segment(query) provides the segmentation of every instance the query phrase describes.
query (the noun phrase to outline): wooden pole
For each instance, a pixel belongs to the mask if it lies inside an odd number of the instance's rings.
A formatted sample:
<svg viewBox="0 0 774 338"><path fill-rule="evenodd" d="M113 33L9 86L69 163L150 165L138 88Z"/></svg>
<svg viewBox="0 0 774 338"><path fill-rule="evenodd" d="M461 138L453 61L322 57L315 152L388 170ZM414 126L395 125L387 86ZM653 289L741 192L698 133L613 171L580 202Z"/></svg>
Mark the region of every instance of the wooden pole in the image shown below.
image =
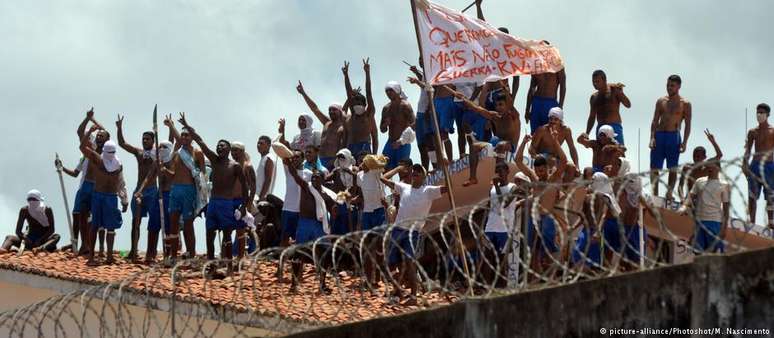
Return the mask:
<svg viewBox="0 0 774 338"><path fill-rule="evenodd" d="M434 133L437 145L436 153L440 157L439 161L445 177L446 185L448 189L448 195L451 207L451 211L454 223L460 257L462 262L465 274L468 280L469 285L468 290L472 296L473 290L473 279L470 275L469 268L467 262L466 252L462 241L460 227L457 215L453 188L446 158L444 151L444 146L440 136L440 131L434 104L433 99L433 89L427 85L427 78L425 78L426 85L424 89L427 91L431 117L435 132ZM423 61L427 60L423 54L420 33L418 24L415 0L409 0L411 4L412 15L416 36L418 48ZM424 75L427 77L427 73Z"/></svg>
<svg viewBox="0 0 774 338"><path fill-rule="evenodd" d="M64 184L63 179L61 162L57 152L55 155L57 166L56 170L58 174L61 189L65 207L66 211L67 219L68 223L72 249L74 254L77 254L78 250L77 246L78 242L74 235L74 231L72 217L70 213L70 209L65 187Z"/></svg>
<svg viewBox="0 0 774 338"><path fill-rule="evenodd" d="M159 143L159 136L157 118L157 105L154 105L153 118L153 129L155 141L157 172L156 179L158 195L159 212L161 231L162 255L163 255L166 242L166 231L165 222L163 194L162 190L161 179L163 164L160 158ZM157 249L157 247L153 250Z"/></svg>

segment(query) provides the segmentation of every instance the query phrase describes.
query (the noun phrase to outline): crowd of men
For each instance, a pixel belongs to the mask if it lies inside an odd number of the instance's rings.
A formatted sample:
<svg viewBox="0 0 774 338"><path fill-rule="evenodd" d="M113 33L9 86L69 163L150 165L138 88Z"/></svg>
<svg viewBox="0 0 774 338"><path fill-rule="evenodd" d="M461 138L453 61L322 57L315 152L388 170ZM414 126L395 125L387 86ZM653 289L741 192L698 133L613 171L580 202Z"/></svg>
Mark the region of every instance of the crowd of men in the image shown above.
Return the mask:
<svg viewBox="0 0 774 338"><path fill-rule="evenodd" d="M559 258L558 232L572 233L553 216L554 207L572 190L583 189L585 196L577 234L569 260L595 269L616 252L632 265L641 260L641 209L655 212L643 193L641 180L627 161L621 106L632 107L621 83L609 83L605 72L597 69L591 75L594 92L590 97L588 123L576 139L571 128L564 123L566 72L531 75L523 118L531 132L522 136L522 117L515 105L520 79L434 86L432 101L421 68L411 66L408 81L422 88L418 104L413 106L396 80L384 85L385 96L378 123L369 59L362 60L365 83L363 92L351 85L349 62L342 67L345 103L331 103L324 113L300 81L296 89L312 114L301 114L296 121L299 133L290 137L284 119L280 119L277 137L259 136L256 147L260 158L255 166L244 143L220 138L212 149L181 112L176 122L171 115L164 119L169 138L159 142L157 132L143 131L139 148L125 140L122 115L116 121L117 144L90 109L76 131L82 159L74 170L55 165L81 181L72 210L75 237L81 239L79 254L87 257L89 265L114 263L115 231L122 227L121 213L131 210L131 247L127 259L138 263L142 221L147 218L147 249L143 261L154 264L161 236L164 261L197 257L194 219L203 215L206 229L206 257L214 260L218 235L222 259L241 258L260 247L310 243L328 235L342 235L392 224L385 266L374 270L400 271L413 295L417 289L414 257L432 201L444 197L449 188L425 184L430 167L436 170L455 158L469 160L469 176L463 186L490 184L488 216L481 225L488 242L504 262L508 242L518 230L518 216L528 209L526 238L534 254L533 268L540 272ZM683 79L673 74L666 81L666 95L657 99L651 126L650 141L653 196L658 196L660 170L669 169L666 200L672 202L676 187L683 203L681 211L692 214L697 221L694 246L699 252L721 251L730 211L729 185L719 177L721 150L711 133L704 131L717 154L709 160L703 146L693 149L693 164L685 165L678 185L678 162L691 136L692 104L679 94ZM774 129L767 123L771 108L764 103L757 105L758 126L750 130L745 145L745 172L748 176L751 222L755 222L755 203L763 191L770 225L773 217L772 190L774 186ZM21 209L15 235L7 237L0 251L25 244L28 248L55 250L57 241L52 210L44 204L41 192L30 191L27 205ZM128 194L118 147L131 154L139 168L134 187ZM479 182L478 163L486 156L495 157L495 174L490 182ZM278 166L285 172L285 194L282 200L271 194ZM576 142L593 153L591 165L580 164ZM293 289L300 280L303 259L293 263ZM415 144L422 163L412 163L410 156ZM380 149L379 133L386 134L386 141ZM453 134L457 134L457 152L453 152ZM276 235L269 235L269 223L276 227ZM508 158L519 171L514 176ZM103 236L108 252L103 255ZM22 231L25 220L30 230Z"/></svg>

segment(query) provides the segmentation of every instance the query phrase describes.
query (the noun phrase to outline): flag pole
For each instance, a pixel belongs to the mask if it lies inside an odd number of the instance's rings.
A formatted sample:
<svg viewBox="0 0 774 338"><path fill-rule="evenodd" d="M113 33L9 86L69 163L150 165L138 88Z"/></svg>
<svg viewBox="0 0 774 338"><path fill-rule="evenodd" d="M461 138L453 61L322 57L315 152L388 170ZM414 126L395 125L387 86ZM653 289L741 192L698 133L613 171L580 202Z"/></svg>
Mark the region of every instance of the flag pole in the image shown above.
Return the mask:
<svg viewBox="0 0 774 338"><path fill-rule="evenodd" d="M469 285L468 290L472 296L473 290L473 279L470 275L465 249L462 240L459 222L458 220L453 188L447 162L443 144L440 135L440 131L434 104L433 95L433 89L426 83L429 83L427 78L425 78L425 89L428 94L428 98L432 123L434 127L434 134L437 145L436 154L440 154L440 161L446 183L451 209L452 217L454 221L458 247L465 274L468 280ZM423 61L427 60L423 55L421 39L418 23L416 7L416 0L409 0L411 4L412 15L416 36L418 48Z"/></svg>
<svg viewBox="0 0 774 338"><path fill-rule="evenodd" d="M162 255L163 255L166 242L166 233L164 207L163 194L162 192L161 179L163 164L160 159L159 144L159 137L157 117L157 104L154 105L153 118L153 128L155 143L155 149L157 169L156 181L157 185L159 209L159 213L161 229L162 247ZM157 247L153 250L157 249Z"/></svg>
<svg viewBox="0 0 774 338"><path fill-rule="evenodd" d="M65 187L63 180L61 160L56 152L55 157L57 165L56 170L58 174L60 185L64 202L69 229L70 236L72 249L74 254L77 254L78 250L77 246L78 242L77 238L74 235L74 230L73 226L72 217L70 213L70 209Z"/></svg>

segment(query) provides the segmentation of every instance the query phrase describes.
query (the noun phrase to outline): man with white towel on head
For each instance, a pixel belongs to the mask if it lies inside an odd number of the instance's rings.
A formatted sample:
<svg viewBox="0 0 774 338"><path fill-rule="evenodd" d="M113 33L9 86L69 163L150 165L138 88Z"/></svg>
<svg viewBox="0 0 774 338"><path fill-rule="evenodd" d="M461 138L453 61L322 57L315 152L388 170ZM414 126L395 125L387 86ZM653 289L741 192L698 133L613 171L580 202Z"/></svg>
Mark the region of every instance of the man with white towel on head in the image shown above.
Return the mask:
<svg viewBox="0 0 774 338"><path fill-rule="evenodd" d="M21 251L23 247L36 253L41 250L52 252L56 250L56 245L60 239L59 235L55 233L53 212L51 208L44 203L44 199L39 190L30 190L27 195L27 205L20 209L15 231L15 235L8 235L0 248L0 253L9 252L14 245ZM23 231L23 226L25 222L29 225L27 231Z"/></svg>
<svg viewBox="0 0 774 338"><path fill-rule="evenodd" d="M385 169L390 170L398 166L398 162L410 158L411 144L414 140L415 134L413 130L415 122L415 116L411 105L407 100L407 96L403 91L399 83L395 81L389 81L385 87L385 92L390 101L383 107L380 125L380 131L383 133L388 133L388 139L383 149L382 154L388 157L389 161Z"/></svg>

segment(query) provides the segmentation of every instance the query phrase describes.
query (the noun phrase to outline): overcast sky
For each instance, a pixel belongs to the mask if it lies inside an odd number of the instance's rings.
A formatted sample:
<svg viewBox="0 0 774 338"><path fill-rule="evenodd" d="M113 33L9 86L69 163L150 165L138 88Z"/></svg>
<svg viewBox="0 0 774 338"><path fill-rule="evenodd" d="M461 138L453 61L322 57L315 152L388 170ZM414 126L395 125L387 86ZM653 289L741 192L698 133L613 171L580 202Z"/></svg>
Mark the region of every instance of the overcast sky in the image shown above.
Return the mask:
<svg viewBox="0 0 774 338"><path fill-rule="evenodd" d="M267 1L66 1L0 1L0 35L4 52L0 53L0 111L5 120L0 126L0 162L0 229L10 234L28 189L41 189L55 210L59 231L67 241L65 212L53 162L56 151L70 167L79 159L75 129L89 107L95 106L96 118L114 133L116 113L126 113L125 128L129 142L139 146L141 132L150 129L153 104L158 104L161 113L187 111L189 119L210 145L220 138L244 141L255 159L255 142L260 134L276 135L276 120L283 116L293 120L308 109L295 91L296 80L303 80L309 94L323 107L334 101L344 101L340 64L349 59L355 87L363 83L361 59L370 55L377 106L387 102L382 89L387 80L404 80L408 72L401 59L414 63L418 56L408 1L305 0ZM774 67L770 61L774 45L768 24L774 3L765 0L728 3L717 1L550 1L484 0L486 19L495 26L507 26L516 37L548 40L558 47L566 63L568 86L565 108L566 120L576 133L585 128L593 69L604 68L610 81L625 83L633 108L622 111L629 156L637 161L637 128L642 128L642 170L648 167L647 137L656 99L665 94L665 79L675 72L683 77L682 94L693 103L694 121L689 146L709 145L701 132L706 127L715 133L728 159L742 154L745 126L745 108L749 109L750 128L755 123L754 108L758 102L772 102ZM136 164L126 152L118 153L124 158L128 183L132 188L136 181ZM129 236L128 213L118 238L119 246L126 248ZM444 0L439 3L458 10L468 5L466 0ZM71 206L78 180L65 177ZM523 113L526 93L520 90L516 106ZM419 92L405 83L411 101L415 105ZM591 153L580 151L581 163L590 164ZM283 184L278 184L275 192L282 196ZM289 133L296 133L295 124L289 124ZM522 78L522 88L528 85L528 78Z"/></svg>

